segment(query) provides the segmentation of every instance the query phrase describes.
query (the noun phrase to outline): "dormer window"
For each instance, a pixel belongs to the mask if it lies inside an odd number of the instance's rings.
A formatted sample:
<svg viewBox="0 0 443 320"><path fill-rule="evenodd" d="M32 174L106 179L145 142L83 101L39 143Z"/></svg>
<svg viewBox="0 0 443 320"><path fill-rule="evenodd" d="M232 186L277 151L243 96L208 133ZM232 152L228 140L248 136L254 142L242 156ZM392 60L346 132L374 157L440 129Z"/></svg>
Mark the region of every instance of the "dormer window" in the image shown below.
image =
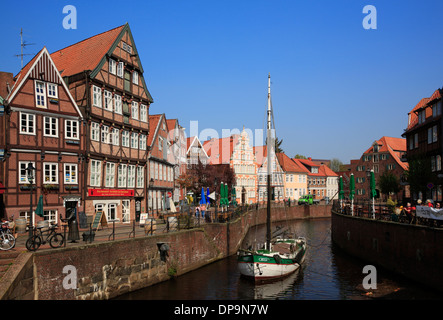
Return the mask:
<svg viewBox="0 0 443 320"><path fill-rule="evenodd" d="M425 122L426 118L425 110L423 110L419 112L418 115L418 123L421 124Z"/></svg>
<svg viewBox="0 0 443 320"><path fill-rule="evenodd" d="M374 144L373 147L373 152L375 153L379 152L379 145L378 144Z"/></svg>

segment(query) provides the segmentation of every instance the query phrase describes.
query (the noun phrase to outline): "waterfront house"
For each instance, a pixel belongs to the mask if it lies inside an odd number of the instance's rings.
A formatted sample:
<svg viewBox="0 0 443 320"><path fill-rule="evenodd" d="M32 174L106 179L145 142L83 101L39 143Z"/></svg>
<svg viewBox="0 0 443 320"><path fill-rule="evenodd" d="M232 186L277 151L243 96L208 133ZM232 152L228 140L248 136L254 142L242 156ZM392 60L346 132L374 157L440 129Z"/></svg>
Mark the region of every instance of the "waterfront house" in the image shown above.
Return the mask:
<svg viewBox="0 0 443 320"><path fill-rule="evenodd" d="M303 165L299 164L284 153L277 153L278 160L281 166L284 173L283 179L284 187L284 196L285 200L296 200L305 194L307 194L307 186L308 176L309 172Z"/></svg>
<svg viewBox="0 0 443 320"><path fill-rule="evenodd" d="M181 188L178 183L178 179L181 175L185 175L187 170L186 153L187 149L185 128L180 125L178 119L167 119L166 121L169 132L168 134L168 138L171 145L171 149L170 156L168 156L169 161L174 164L174 186L173 199L175 203L177 203L185 199L186 192L186 188Z"/></svg>
<svg viewBox="0 0 443 320"><path fill-rule="evenodd" d="M0 115L0 141L2 153L0 164L0 182L4 187L0 207L3 219L14 215L14 219L23 218L34 224L39 220L58 223L60 216L65 217L71 213L85 212L85 196L80 192L84 181L85 148L83 116L45 46L21 70L14 78L11 73L0 73L0 93L3 97ZM36 210L38 200L42 195L43 203L43 218L30 213L32 193L32 211ZM34 169L32 176L28 176L27 168L30 163Z"/></svg>
<svg viewBox="0 0 443 320"><path fill-rule="evenodd" d="M235 188L236 200L238 204L248 204L255 203L257 199L258 184L257 179L257 171L258 167L253 148L250 144L250 138L244 127L240 134L233 134L229 137L221 138L218 139L214 138L204 142L204 148L209 157L209 162L211 165L224 164L229 164L234 171L236 183L234 187Z"/></svg>
<svg viewBox="0 0 443 320"><path fill-rule="evenodd" d="M268 172L267 165L268 161L267 157L267 153L270 152L271 165L270 166L271 170L270 174L271 180L270 184L271 188L271 200L278 202L284 200L284 173L282 168L276 155L274 147L271 151L268 151L268 146L258 146L254 147L254 154L258 168L257 169L257 181L258 196L257 200L260 204L267 201L267 186Z"/></svg>
<svg viewBox="0 0 443 320"><path fill-rule="evenodd" d="M442 165L443 141L442 136L442 99L443 89L438 89L428 98L422 98L419 102L408 114L408 124L402 136L406 139L406 157L409 163L416 175L420 175L422 179L413 176L409 177L409 181L405 181L412 190L410 198L413 200L420 199L424 200L429 199L436 201L442 201L442 179L443 176ZM421 169L417 170L418 160L420 164Z"/></svg>
<svg viewBox="0 0 443 320"><path fill-rule="evenodd" d="M174 176L175 158L172 152L171 144L169 140L169 132L166 119L165 114L157 114L149 116L149 125L150 127L148 140L149 154L148 152L149 174L148 207L148 213L153 213L157 216L171 208L170 201L173 200L174 184Z"/></svg>
<svg viewBox="0 0 443 320"><path fill-rule="evenodd" d="M398 178L400 183L404 178L405 172L408 168L408 162L401 161L406 151L406 139L384 136L379 139L374 141L370 147L363 153L360 159L352 160L348 167L348 173L344 179L348 180L350 174L353 173L355 181L355 199L369 199L370 181L370 171L374 170L375 179L377 184L381 175L385 172L390 172ZM408 192L408 188L404 187L398 194L394 195L394 198L401 200L407 196ZM386 200L388 195L381 195L379 191L382 200ZM378 185L375 189L379 190Z"/></svg>
<svg viewBox="0 0 443 320"><path fill-rule="evenodd" d="M91 215L100 210L106 214L107 219L128 223L134 219L138 219L141 213L147 211L147 185L145 177L147 176L147 142L149 131L149 108L153 100L147 88L139 55L129 25L125 24L81 41L52 53L51 56L81 111L85 120L84 128L86 137L86 170L80 196L86 201L85 208L86 214Z"/></svg>

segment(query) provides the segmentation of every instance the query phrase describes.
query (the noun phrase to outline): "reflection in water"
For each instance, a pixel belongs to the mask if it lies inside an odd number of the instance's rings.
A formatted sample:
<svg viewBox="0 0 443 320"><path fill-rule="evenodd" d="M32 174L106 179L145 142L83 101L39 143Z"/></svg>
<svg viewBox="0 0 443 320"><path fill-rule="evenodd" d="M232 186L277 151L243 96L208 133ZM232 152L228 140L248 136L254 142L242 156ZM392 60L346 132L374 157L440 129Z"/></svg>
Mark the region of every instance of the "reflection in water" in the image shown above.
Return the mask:
<svg viewBox="0 0 443 320"><path fill-rule="evenodd" d="M330 225L330 219L319 219L317 220L304 220L290 222L290 226L297 236L304 236L308 241L308 252L304 263L299 271L282 280L268 284L256 285L251 281L240 276L238 269L235 255L209 265L174 279L134 292L123 295L117 299L158 300L242 300L265 299L294 300L343 300L368 298L367 293L362 288L361 284L365 275L362 272L365 262L353 258L340 251L331 244ZM443 295L418 286L381 270L377 270L377 290L384 293L382 297L392 299L441 299ZM264 225L250 230L243 243L243 247L254 244L257 239L263 239L266 231Z"/></svg>

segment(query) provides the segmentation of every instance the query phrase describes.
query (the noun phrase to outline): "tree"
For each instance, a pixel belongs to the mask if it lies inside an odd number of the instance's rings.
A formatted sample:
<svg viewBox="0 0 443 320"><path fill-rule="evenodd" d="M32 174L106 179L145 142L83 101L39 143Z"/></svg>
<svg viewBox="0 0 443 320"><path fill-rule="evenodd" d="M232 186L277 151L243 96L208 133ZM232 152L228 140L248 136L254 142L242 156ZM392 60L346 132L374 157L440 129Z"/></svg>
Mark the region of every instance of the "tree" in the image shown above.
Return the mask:
<svg viewBox="0 0 443 320"><path fill-rule="evenodd" d="M341 166L342 168L343 164L339 159L336 158L332 158L330 162L330 169L335 172L337 172L341 171Z"/></svg>
<svg viewBox="0 0 443 320"><path fill-rule="evenodd" d="M435 174L433 174L431 167L431 162L430 158L423 155L417 155L419 156L411 157L408 161L409 169L405 172L406 178L410 186L412 192L418 193L421 192L424 197L426 197L427 185L431 182L436 182L437 180Z"/></svg>
<svg viewBox="0 0 443 320"><path fill-rule="evenodd" d="M275 142L275 152L278 153L284 153L284 151L281 147L282 142L283 144L283 139L279 140L278 137L276 137Z"/></svg>
<svg viewBox="0 0 443 320"><path fill-rule="evenodd" d="M391 172L386 170L383 174L379 176L378 182L378 186L380 190L381 193L384 194L388 195L392 193L396 194L401 190L398 177Z"/></svg>
<svg viewBox="0 0 443 320"><path fill-rule="evenodd" d="M276 153L284 153L284 151L281 147L282 142L283 144L283 139L279 140L277 136L274 141L275 154ZM267 139L265 139L265 143L267 146Z"/></svg>
<svg viewBox="0 0 443 320"><path fill-rule="evenodd" d="M299 154L297 154L293 157L296 159L307 159L307 157Z"/></svg>

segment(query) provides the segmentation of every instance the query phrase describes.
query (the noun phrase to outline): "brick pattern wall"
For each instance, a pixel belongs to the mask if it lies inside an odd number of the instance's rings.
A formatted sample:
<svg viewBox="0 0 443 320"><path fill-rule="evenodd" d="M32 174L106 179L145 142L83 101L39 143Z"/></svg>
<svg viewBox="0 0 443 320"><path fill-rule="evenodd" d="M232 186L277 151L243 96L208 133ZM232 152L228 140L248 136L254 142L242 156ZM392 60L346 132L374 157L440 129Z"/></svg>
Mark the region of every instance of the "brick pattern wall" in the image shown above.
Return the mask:
<svg viewBox="0 0 443 320"><path fill-rule="evenodd" d="M236 253L250 226L266 223L266 208L253 210L230 223L221 223L207 224L202 229L186 230L172 233L105 243L99 243L81 247L66 248L34 253L34 261L36 288L36 299L43 300L62 299L66 300L97 299L107 299L169 279L173 270L174 275L180 275L198 268L215 261ZM297 206L289 208L273 208L273 221L284 221L291 219L330 216L331 206ZM74 266L77 271L77 289L64 289L63 282L69 274L63 272L64 266ZM157 243L168 243L170 250L166 262L162 261L158 248Z"/></svg>

